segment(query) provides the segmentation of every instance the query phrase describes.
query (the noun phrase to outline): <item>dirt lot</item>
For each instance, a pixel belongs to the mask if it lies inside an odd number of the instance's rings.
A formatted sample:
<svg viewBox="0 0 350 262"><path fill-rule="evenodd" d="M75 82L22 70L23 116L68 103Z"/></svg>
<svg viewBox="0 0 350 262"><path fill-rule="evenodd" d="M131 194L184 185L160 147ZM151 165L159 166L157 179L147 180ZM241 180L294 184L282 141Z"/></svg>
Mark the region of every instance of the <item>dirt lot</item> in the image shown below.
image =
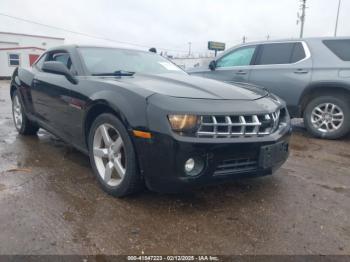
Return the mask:
<svg viewBox="0 0 350 262"><path fill-rule="evenodd" d="M340 141L327 141L310 138L301 125L296 125L291 144L291 155L286 164L273 176L247 180L240 180L230 184L205 188L186 195L162 195L146 191L133 197L118 199L106 195L99 187L92 174L87 157L41 129L37 137L18 137L12 122L8 82L0 80L0 254L142 254L256 254L350 254L350 137Z"/></svg>

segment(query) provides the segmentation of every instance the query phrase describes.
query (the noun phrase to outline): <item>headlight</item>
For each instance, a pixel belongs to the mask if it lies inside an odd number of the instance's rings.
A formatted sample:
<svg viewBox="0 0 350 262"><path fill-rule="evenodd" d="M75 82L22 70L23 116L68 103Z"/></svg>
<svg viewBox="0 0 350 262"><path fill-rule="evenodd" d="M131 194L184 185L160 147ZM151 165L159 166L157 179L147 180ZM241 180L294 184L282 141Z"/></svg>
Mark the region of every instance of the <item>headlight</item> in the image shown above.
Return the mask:
<svg viewBox="0 0 350 262"><path fill-rule="evenodd" d="M181 132L185 132L194 131L194 129L198 126L199 122L199 117L195 115L189 115L185 114L187 115L168 115L168 118L171 126L174 131Z"/></svg>

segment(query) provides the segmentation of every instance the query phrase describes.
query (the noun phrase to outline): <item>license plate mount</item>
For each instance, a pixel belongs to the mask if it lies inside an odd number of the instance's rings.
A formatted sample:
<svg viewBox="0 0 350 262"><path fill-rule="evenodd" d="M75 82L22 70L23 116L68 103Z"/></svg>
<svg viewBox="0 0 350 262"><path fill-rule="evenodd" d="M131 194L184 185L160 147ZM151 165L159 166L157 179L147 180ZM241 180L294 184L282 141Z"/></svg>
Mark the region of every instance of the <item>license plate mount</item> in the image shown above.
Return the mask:
<svg viewBox="0 0 350 262"><path fill-rule="evenodd" d="M282 141L275 144L263 146L260 148L259 159L259 167L263 168L264 169L270 168L274 166L278 163L286 159L288 155L289 148L289 144L285 141Z"/></svg>

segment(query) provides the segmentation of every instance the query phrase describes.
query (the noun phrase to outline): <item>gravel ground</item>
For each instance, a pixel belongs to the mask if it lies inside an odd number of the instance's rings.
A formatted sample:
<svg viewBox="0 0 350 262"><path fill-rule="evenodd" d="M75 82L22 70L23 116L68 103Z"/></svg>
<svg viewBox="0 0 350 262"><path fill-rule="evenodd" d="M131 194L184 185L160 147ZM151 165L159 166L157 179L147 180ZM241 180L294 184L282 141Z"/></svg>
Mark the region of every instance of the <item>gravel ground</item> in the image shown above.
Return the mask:
<svg viewBox="0 0 350 262"><path fill-rule="evenodd" d="M291 154L287 162L272 176L254 179L238 180L232 183L200 189L185 195L163 195L147 191L131 197L119 199L106 195L99 187L91 171L87 157L42 129L36 137L24 137L18 136L12 123L8 81L0 81L0 254L143 254L214 254L218 255L249 254L350 254L350 137L337 141L329 141L311 138L305 131L301 121L293 121L294 131L291 142Z"/></svg>

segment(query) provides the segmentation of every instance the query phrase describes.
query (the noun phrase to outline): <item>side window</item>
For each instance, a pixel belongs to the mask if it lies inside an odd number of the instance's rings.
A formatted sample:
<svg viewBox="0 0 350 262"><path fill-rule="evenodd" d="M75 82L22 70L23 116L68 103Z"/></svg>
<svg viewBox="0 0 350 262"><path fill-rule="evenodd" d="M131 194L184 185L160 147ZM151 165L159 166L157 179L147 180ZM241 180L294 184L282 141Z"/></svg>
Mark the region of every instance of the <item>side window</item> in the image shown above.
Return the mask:
<svg viewBox="0 0 350 262"><path fill-rule="evenodd" d="M252 59L256 48L256 46L246 46L248 47L243 47L235 50L221 58L217 61L217 67L226 67L241 66L250 65Z"/></svg>
<svg viewBox="0 0 350 262"><path fill-rule="evenodd" d="M45 55L42 55L38 61L34 64L34 66L41 70L42 67L44 62L46 61L47 55L48 54L43 54Z"/></svg>
<svg viewBox="0 0 350 262"><path fill-rule="evenodd" d="M18 54L8 54L8 62L9 66L19 66L20 64L20 55Z"/></svg>
<svg viewBox="0 0 350 262"><path fill-rule="evenodd" d="M291 56L293 51L294 43L273 43L271 44L263 44L261 47L260 52L257 59L257 65L262 65L281 64L286 64L290 63Z"/></svg>
<svg viewBox="0 0 350 262"><path fill-rule="evenodd" d="M58 51L51 53L50 53L46 61L55 61L63 63L71 72L72 74L76 75L77 73L75 69L71 59L69 53L60 51L61 52L56 52Z"/></svg>
<svg viewBox="0 0 350 262"><path fill-rule="evenodd" d="M300 42L296 42L298 43L295 43L290 63L295 63L305 58L306 56L304 48L302 43Z"/></svg>
<svg viewBox="0 0 350 262"><path fill-rule="evenodd" d="M340 39L336 40L324 40L323 43L337 56L342 60L345 61L350 61L350 39Z"/></svg>
<svg viewBox="0 0 350 262"><path fill-rule="evenodd" d="M57 53L52 55L52 61L57 61L62 63L69 69L70 69L72 64L68 53Z"/></svg>

